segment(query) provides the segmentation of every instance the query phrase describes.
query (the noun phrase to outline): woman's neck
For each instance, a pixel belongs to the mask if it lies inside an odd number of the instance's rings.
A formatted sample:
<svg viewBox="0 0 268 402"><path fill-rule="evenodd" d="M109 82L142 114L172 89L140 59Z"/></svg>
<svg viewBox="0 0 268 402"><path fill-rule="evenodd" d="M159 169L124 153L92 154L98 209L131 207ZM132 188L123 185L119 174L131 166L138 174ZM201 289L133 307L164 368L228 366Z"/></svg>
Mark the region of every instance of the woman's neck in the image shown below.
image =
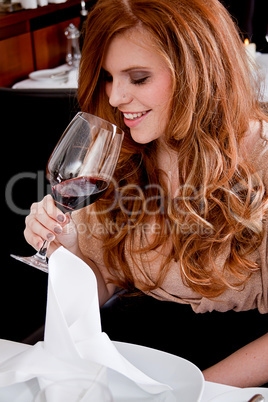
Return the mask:
<svg viewBox="0 0 268 402"><path fill-rule="evenodd" d="M162 172L162 179L166 184L170 194L172 198L176 196L176 193L178 189L179 183L178 161L177 152L169 148L165 142L160 140L158 144L157 155L157 163L158 167Z"/></svg>

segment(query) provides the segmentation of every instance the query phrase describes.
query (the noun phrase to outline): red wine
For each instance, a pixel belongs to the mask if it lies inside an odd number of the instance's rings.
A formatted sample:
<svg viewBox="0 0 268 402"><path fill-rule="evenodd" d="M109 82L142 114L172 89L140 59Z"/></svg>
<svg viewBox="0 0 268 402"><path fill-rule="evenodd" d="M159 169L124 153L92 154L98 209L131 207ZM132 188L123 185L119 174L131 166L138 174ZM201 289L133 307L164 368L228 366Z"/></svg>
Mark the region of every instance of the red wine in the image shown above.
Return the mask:
<svg viewBox="0 0 268 402"><path fill-rule="evenodd" d="M79 178L70 179L62 182L52 187L52 195L58 207L64 212L68 212L82 208L96 201L104 192L108 188L108 183L104 180L100 178L88 177L77 177Z"/></svg>

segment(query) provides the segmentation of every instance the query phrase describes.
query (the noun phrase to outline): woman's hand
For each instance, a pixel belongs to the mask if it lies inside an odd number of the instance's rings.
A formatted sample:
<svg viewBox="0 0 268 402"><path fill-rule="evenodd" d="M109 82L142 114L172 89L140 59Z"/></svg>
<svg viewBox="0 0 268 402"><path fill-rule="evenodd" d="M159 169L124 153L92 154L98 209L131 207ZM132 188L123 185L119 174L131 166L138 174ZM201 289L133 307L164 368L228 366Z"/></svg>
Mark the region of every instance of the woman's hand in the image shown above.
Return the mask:
<svg viewBox="0 0 268 402"><path fill-rule="evenodd" d="M48 250L48 257L61 245L75 253L78 248L78 241L76 228L74 223L69 214L64 215L56 206L53 199L49 194L40 202L32 204L30 213L26 218L26 227L24 232L25 240L37 250L39 250L45 240L49 241L50 243Z"/></svg>

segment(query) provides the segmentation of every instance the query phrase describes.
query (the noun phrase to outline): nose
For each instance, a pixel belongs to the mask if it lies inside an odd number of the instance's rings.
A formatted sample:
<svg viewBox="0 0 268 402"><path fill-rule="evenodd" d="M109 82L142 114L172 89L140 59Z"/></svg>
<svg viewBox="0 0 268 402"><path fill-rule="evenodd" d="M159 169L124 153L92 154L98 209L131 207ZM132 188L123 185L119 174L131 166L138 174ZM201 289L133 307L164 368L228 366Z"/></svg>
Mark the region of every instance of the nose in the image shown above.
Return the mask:
<svg viewBox="0 0 268 402"><path fill-rule="evenodd" d="M119 107L119 105L130 103L132 99L130 94L128 93L127 86L126 86L121 83L114 81L107 85L106 90L107 94L109 98L109 102L112 107Z"/></svg>

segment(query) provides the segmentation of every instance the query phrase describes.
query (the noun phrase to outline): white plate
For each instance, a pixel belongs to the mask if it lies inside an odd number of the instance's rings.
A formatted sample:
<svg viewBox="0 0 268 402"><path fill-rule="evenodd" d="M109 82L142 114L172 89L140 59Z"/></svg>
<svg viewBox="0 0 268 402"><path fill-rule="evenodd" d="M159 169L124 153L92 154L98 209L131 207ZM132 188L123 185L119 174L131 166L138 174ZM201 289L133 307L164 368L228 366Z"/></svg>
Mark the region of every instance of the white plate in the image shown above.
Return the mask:
<svg viewBox="0 0 268 402"><path fill-rule="evenodd" d="M61 81L66 80L66 79L68 76L69 72L68 68L64 69L48 69L35 71L29 74L29 78L30 78L36 81L48 81L46 80Z"/></svg>
<svg viewBox="0 0 268 402"><path fill-rule="evenodd" d="M258 394L262 394L268 402L268 388L245 388L243 389L239 389L222 394L210 400L209 402L246 402L255 395Z"/></svg>
<svg viewBox="0 0 268 402"><path fill-rule="evenodd" d="M176 401L187 402L196 402L200 401L203 392L204 384L204 379L202 373L195 365L188 361L177 356L153 349L136 345L118 342L113 342L122 355L138 368L156 380L170 385L173 389L174 396ZM145 401L165 401L160 395L158 400L155 396L150 396L144 392L132 382L121 376L118 382L119 374L114 372L110 372L110 387L115 398L115 402L120 401L124 402Z"/></svg>
<svg viewBox="0 0 268 402"><path fill-rule="evenodd" d="M199 402L203 393L204 383L204 379L202 373L195 365L188 361L179 357L153 349L131 344L117 342L113 342L121 354L137 367L150 376L159 381L170 385L173 389L172 395L163 395L165 394L153 395L149 394L143 391L134 383L122 375L112 370L108 370L108 376L109 386L113 395L114 402L149 402L153 401L170 402L178 401L185 402ZM8 387L0 388L0 402L31 402L38 390L38 383L36 379L31 380L23 383L19 383Z"/></svg>

